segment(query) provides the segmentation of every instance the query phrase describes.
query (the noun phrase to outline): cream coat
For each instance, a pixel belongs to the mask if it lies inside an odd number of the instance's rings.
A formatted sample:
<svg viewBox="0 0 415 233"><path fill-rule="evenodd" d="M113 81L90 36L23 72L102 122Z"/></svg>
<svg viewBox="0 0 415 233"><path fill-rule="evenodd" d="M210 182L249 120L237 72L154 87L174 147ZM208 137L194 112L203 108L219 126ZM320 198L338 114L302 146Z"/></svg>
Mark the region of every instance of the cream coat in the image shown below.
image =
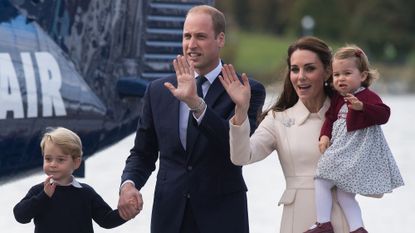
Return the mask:
<svg viewBox="0 0 415 233"><path fill-rule="evenodd" d="M249 139L249 134L250 130L248 121L246 121L240 126L230 125L230 142L231 158L232 162L238 165L244 165L256 162L262 160L276 150L284 173L286 184L286 188L278 204L284 204L280 233L302 233L308 229L316 220L314 196L314 177L318 160L320 156L318 145L319 133L324 120L324 115L331 103L327 98L323 107L318 113L310 113L300 100L293 107L281 112L270 112L261 123L253 135ZM332 222L335 229L335 233L344 233L348 232L348 226L342 211L337 202L333 201Z"/></svg>

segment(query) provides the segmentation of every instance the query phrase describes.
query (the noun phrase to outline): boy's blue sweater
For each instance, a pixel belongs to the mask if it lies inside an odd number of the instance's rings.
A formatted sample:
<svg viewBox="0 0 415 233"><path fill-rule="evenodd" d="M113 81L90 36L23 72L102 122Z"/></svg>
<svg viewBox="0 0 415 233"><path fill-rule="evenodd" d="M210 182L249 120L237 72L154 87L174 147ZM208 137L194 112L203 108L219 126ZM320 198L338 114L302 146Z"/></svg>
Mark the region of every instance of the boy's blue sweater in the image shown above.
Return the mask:
<svg viewBox="0 0 415 233"><path fill-rule="evenodd" d="M57 186L55 191L50 199L44 191L44 185L42 183L32 187L27 194L13 209L16 220L21 223L28 223L34 218L35 229L34 233L93 233L93 228L92 219L102 227L107 229L116 227L126 222L119 215L118 210L113 210L100 196L93 188L86 184L80 183L83 188L79 188L72 186Z"/></svg>

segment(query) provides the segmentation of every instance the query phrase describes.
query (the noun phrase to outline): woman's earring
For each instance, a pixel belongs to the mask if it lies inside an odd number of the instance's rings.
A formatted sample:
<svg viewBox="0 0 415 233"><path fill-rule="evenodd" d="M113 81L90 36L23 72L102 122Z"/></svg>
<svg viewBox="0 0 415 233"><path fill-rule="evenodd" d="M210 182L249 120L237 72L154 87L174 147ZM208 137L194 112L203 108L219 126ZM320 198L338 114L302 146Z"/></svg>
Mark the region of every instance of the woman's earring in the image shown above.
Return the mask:
<svg viewBox="0 0 415 233"><path fill-rule="evenodd" d="M324 83L325 88L326 87L328 86L328 82L326 80Z"/></svg>

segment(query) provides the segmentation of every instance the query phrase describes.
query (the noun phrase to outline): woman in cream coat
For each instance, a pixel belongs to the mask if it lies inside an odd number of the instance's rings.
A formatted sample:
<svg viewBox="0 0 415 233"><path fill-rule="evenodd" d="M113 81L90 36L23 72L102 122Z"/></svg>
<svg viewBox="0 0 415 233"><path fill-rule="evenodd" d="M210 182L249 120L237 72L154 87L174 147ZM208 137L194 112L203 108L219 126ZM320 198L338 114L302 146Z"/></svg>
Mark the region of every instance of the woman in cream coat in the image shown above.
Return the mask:
<svg viewBox="0 0 415 233"><path fill-rule="evenodd" d="M262 121L253 135L249 137L250 128L247 118L250 96L250 87L245 74L242 75L242 84L238 79L232 65L223 65L221 82L236 105L234 117L230 121L230 141L231 159L234 164L244 165L263 160L276 149L286 181L286 188L279 202L284 205L280 233L301 233L307 230L315 221L314 186L313 180L320 155L318 144L319 136L325 113L329 106L331 71L330 65L331 57L331 50L323 41L314 37L303 37L289 47L287 60L288 68L283 90L277 102L267 111L263 113ZM348 233L348 225L337 202L334 197L332 220L335 233Z"/></svg>

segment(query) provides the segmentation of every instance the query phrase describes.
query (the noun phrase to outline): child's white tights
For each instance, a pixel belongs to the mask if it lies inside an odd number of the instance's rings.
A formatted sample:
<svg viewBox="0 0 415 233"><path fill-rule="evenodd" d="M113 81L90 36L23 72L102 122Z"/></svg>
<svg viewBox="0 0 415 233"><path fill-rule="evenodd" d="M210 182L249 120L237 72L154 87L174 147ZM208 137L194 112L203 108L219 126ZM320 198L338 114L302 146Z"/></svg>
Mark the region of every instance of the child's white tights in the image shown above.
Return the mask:
<svg viewBox="0 0 415 233"><path fill-rule="evenodd" d="M331 190L334 186L330 181L322 179L315 179L315 195L317 218L317 222L322 223L330 221L331 212L332 208L332 197ZM360 208L358 203L355 199L356 194L344 191L338 188L337 189L337 198L340 205L342 209L349 224L350 231L354 231L360 227L363 227L363 222Z"/></svg>

